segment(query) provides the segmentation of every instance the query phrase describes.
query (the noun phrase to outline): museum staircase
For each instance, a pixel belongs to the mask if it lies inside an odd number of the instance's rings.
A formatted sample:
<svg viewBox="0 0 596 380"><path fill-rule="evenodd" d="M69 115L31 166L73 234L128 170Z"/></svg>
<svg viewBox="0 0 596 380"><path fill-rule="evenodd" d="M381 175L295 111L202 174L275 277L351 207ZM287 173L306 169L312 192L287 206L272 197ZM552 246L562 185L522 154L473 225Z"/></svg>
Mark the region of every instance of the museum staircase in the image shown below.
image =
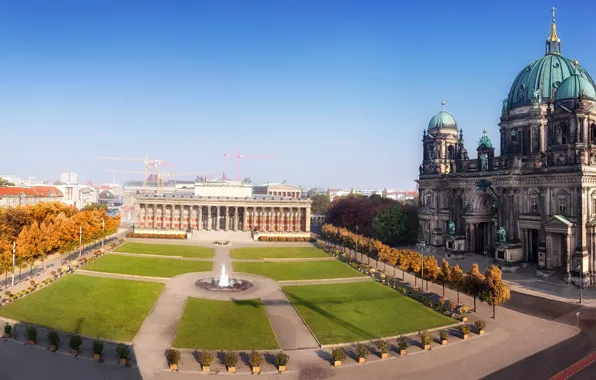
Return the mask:
<svg viewBox="0 0 596 380"><path fill-rule="evenodd" d="M192 235L189 240L193 240L197 241L213 243L215 242L219 242L223 243L228 241L231 242L252 242L253 240L250 231L222 231L224 230L217 231L193 230Z"/></svg>

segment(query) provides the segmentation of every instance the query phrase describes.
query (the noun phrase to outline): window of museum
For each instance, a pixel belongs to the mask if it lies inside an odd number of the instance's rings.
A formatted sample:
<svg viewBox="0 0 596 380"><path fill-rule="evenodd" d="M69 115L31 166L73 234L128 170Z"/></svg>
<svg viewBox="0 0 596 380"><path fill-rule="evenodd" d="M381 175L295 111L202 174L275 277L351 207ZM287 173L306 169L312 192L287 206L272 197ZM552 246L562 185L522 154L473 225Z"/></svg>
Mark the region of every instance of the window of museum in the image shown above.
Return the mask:
<svg viewBox="0 0 596 380"><path fill-rule="evenodd" d="M559 214L562 215L566 215L566 205L563 203L559 203Z"/></svg>
<svg viewBox="0 0 596 380"><path fill-rule="evenodd" d="M592 214L596 214L596 198L593 198L592 201Z"/></svg>

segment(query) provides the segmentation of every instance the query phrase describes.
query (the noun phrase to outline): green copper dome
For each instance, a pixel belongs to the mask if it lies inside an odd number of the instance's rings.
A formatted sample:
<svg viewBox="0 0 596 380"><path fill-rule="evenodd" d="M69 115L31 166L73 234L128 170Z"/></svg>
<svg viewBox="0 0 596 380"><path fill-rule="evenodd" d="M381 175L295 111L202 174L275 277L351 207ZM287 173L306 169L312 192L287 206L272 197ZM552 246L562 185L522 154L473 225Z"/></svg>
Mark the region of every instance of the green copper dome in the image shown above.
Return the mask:
<svg viewBox="0 0 596 380"><path fill-rule="evenodd" d="M594 87L594 82L586 70L577 63L559 54L552 53L540 58L531 63L519 73L512 85L503 112L516 108L529 105L533 103L542 104L555 101L555 94L562 83L568 78L573 75L577 75L586 80Z"/></svg>
<svg viewBox="0 0 596 380"><path fill-rule="evenodd" d="M593 85L586 79L578 74L574 74L569 77L562 82L558 89L556 93L556 100L573 99L580 97L582 98L596 100L596 91Z"/></svg>
<svg viewBox="0 0 596 380"><path fill-rule="evenodd" d="M447 112L443 110L432 117L430 121L428 126L428 130L435 128L443 129L447 128L448 129L455 129L457 132L457 124L455 120L452 115Z"/></svg>

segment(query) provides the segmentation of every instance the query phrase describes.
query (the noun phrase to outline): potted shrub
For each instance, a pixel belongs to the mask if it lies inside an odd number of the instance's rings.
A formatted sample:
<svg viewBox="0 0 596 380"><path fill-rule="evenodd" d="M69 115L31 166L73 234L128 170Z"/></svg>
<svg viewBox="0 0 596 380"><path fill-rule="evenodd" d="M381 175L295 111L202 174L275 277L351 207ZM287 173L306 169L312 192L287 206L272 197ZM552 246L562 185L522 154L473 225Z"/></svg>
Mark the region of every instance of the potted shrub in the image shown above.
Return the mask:
<svg viewBox="0 0 596 380"><path fill-rule="evenodd" d="M381 359L385 359L388 357L389 345L385 340L384 340L381 339L376 342L376 345L381 357Z"/></svg>
<svg viewBox="0 0 596 380"><path fill-rule="evenodd" d="M71 347L72 353L75 357L76 356L78 355L80 351L80 347L82 344L82 338L78 335L74 335L70 337L69 344L70 349Z"/></svg>
<svg viewBox="0 0 596 380"><path fill-rule="evenodd" d="M254 374L256 374L260 373L260 366L262 363L264 359L262 354L254 350L250 353L249 358L249 363L251 367Z"/></svg>
<svg viewBox="0 0 596 380"><path fill-rule="evenodd" d="M367 355L368 357L369 351L369 350L367 346L359 343L360 344L357 344L355 349L357 356L358 354L358 359L359 363L364 363L366 360Z"/></svg>
<svg viewBox="0 0 596 380"><path fill-rule="evenodd" d="M338 347L332 349L332 357L334 362L334 366L337 367L341 366L341 364L345 361L346 357L346 355L343 349Z"/></svg>
<svg viewBox="0 0 596 380"><path fill-rule="evenodd" d="M397 340L397 345L400 355L406 355L409 344L408 340L404 336L400 336Z"/></svg>
<svg viewBox="0 0 596 380"><path fill-rule="evenodd" d="M476 328L479 335L483 335L485 331L486 326L486 322L484 320L480 319L474 322Z"/></svg>
<svg viewBox="0 0 596 380"><path fill-rule="evenodd" d="M120 363L120 364L125 365L127 364L130 354L130 347L126 345L121 343L117 345L115 350Z"/></svg>
<svg viewBox="0 0 596 380"><path fill-rule="evenodd" d="M12 327L10 324L6 323L5 322L3 333L3 337L6 339L10 337L11 337Z"/></svg>
<svg viewBox="0 0 596 380"><path fill-rule="evenodd" d="M36 343L37 331L35 327L33 326L28 326L26 330L27 340L28 338L28 344L33 345L37 344Z"/></svg>
<svg viewBox="0 0 596 380"><path fill-rule="evenodd" d="M441 330L440 333L440 337L441 345L446 345L448 341L449 335L447 330Z"/></svg>
<svg viewBox="0 0 596 380"><path fill-rule="evenodd" d="M286 367L289 361L289 356L283 352L279 352L278 354L277 352L275 359L276 365L278 368L279 372L283 372L286 371Z"/></svg>
<svg viewBox="0 0 596 380"><path fill-rule="evenodd" d="M203 350L198 353L199 363L201 364L203 373L204 372L209 372L210 370L210 365L213 359L213 357L211 353L207 351Z"/></svg>
<svg viewBox="0 0 596 380"><path fill-rule="evenodd" d="M224 353L224 364L226 365L228 372L233 373L237 372L236 371L236 366L238 362L238 356L237 352L229 351Z"/></svg>
<svg viewBox="0 0 596 380"><path fill-rule="evenodd" d="M465 324L460 326L460 331L464 340L468 339L469 334L470 330L469 326Z"/></svg>
<svg viewBox="0 0 596 380"><path fill-rule="evenodd" d="M30 280L30 284L33 289L35 288L36 282L35 280Z"/></svg>
<svg viewBox="0 0 596 380"><path fill-rule="evenodd" d="M420 333L419 334L420 340L422 345L423 345L424 350L430 350L430 346L432 341L432 337L430 333L430 332L426 331L426 330Z"/></svg>
<svg viewBox="0 0 596 380"><path fill-rule="evenodd" d="M462 316L461 320L464 322L467 322L467 314L469 310L469 307L465 305L464 305L459 308L459 311Z"/></svg>
<svg viewBox="0 0 596 380"><path fill-rule="evenodd" d="M48 332L48 340L50 344L50 350L51 352L55 352L57 350L60 339L59 335L56 331L52 330Z"/></svg>
<svg viewBox="0 0 596 380"><path fill-rule="evenodd" d="M168 349L166 353L166 357L170 368L171 370L176 371L178 370L178 363L180 362L181 356L180 352L178 350L174 349Z"/></svg>
<svg viewBox="0 0 596 380"><path fill-rule="evenodd" d="M93 351L93 358L97 360L99 360L101 357L103 350L104 346L102 341L95 341L94 340L92 349Z"/></svg>

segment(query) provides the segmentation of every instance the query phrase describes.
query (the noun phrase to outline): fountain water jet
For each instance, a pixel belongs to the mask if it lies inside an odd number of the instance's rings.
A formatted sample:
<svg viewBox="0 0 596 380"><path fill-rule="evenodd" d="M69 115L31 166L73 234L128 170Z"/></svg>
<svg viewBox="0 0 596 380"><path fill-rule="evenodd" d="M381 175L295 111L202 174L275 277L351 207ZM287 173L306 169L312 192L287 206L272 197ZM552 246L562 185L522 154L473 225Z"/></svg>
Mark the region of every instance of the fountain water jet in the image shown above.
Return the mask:
<svg viewBox="0 0 596 380"><path fill-rule="evenodd" d="M229 277L225 272L225 263L222 267L221 274L219 280L219 286L222 287L228 287L230 286Z"/></svg>

